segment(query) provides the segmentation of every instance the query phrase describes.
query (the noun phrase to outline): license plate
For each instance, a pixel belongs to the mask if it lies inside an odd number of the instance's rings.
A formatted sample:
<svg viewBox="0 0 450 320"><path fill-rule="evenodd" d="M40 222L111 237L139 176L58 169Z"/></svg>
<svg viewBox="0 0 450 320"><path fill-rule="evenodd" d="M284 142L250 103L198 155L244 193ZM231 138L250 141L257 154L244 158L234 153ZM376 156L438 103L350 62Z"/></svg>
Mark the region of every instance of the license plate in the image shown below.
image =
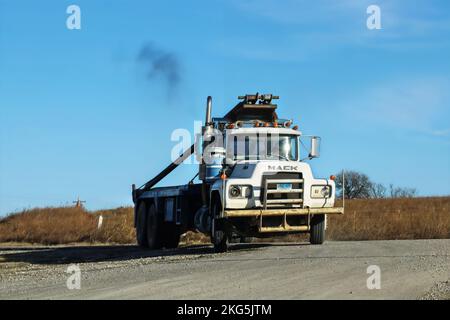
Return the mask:
<svg viewBox="0 0 450 320"><path fill-rule="evenodd" d="M279 183L281 184L277 184L277 189L280 190L291 190L292 188L292 184L288 183Z"/></svg>

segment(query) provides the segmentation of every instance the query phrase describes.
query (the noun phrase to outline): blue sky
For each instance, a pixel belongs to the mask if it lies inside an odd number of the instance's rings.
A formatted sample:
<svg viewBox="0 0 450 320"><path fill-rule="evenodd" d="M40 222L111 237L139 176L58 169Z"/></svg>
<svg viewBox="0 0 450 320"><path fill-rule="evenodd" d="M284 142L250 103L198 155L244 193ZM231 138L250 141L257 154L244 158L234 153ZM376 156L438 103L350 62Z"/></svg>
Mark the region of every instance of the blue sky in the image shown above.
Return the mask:
<svg viewBox="0 0 450 320"><path fill-rule="evenodd" d="M417 188L420 195L450 195L450 3L446 1L367 1L363 0L323 1L101 1L97 0L49 1L0 0L0 215L25 208L69 204L79 195L90 210L131 204L130 185L143 183L168 164L174 143L170 138L175 128L193 129L195 120L203 120L206 95L213 95L213 112L215 116L223 115L239 95L258 91L279 94L279 116L295 119L305 134L316 134L322 136L322 157L311 162L317 176L327 176L343 168L364 171L376 182ZM179 81L175 89L169 89L164 76L146 77L150 67L138 59L139 53L149 43L176 58L179 65ZM81 30L66 29L66 7L76 3L81 9ZM164 184L182 184L195 174L196 166L186 165L164 180ZM366 9L372 3L381 8L381 30L368 30Z"/></svg>

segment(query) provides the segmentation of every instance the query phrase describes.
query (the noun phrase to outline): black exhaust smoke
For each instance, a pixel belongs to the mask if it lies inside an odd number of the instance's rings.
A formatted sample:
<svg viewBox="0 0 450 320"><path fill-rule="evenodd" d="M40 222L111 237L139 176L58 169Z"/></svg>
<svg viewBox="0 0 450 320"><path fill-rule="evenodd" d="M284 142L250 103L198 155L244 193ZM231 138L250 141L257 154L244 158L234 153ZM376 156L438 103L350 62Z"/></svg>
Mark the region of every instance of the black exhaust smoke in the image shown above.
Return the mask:
<svg viewBox="0 0 450 320"><path fill-rule="evenodd" d="M147 77L151 82L156 78L162 78L166 80L168 92L170 94L176 91L181 80L181 69L179 60L176 54L164 50L151 43L146 43L141 49L138 55L138 61L141 63L146 65L147 71Z"/></svg>

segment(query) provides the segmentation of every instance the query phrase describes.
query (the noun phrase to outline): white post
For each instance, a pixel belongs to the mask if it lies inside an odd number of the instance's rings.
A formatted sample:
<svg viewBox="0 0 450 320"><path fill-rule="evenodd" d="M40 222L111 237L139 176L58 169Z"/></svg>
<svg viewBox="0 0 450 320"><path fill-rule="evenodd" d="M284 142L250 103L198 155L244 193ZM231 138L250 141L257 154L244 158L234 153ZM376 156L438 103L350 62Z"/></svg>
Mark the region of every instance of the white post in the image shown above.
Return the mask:
<svg viewBox="0 0 450 320"><path fill-rule="evenodd" d="M102 225L103 221L103 217L101 214L98 218L98 229L100 229Z"/></svg>
<svg viewBox="0 0 450 320"><path fill-rule="evenodd" d="M342 172L342 195L343 205L342 203L343 209L343 214L345 211L345 174L343 169Z"/></svg>

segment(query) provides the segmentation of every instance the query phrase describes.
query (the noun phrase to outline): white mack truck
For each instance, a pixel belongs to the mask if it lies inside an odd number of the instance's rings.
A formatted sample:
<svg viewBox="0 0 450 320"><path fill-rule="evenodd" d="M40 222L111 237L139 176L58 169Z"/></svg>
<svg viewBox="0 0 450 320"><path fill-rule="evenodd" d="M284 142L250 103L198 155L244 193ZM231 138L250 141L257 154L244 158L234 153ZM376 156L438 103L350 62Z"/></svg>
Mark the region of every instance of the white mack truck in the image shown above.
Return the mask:
<svg viewBox="0 0 450 320"><path fill-rule="evenodd" d="M325 238L326 214L344 214L344 207L334 207L336 190L333 175L328 179L318 179L314 177L310 166L305 160L319 157L320 138L315 136L303 136L292 120L280 119L276 113L277 105L271 102L279 97L268 94L239 96L241 101L222 118L212 118L212 99L208 96L205 123L202 129L202 137L154 178L137 189L133 184L132 193L135 209L135 225L138 245L152 249L177 247L181 234L190 230L209 234L216 252L226 252L230 242L236 239L244 240L250 237L271 237L275 235L294 233L310 233L310 244L322 244ZM153 187L195 152L200 160L198 176L201 183L193 183L194 178L184 185L167 187ZM304 156L302 151L306 144L308 148Z"/></svg>

